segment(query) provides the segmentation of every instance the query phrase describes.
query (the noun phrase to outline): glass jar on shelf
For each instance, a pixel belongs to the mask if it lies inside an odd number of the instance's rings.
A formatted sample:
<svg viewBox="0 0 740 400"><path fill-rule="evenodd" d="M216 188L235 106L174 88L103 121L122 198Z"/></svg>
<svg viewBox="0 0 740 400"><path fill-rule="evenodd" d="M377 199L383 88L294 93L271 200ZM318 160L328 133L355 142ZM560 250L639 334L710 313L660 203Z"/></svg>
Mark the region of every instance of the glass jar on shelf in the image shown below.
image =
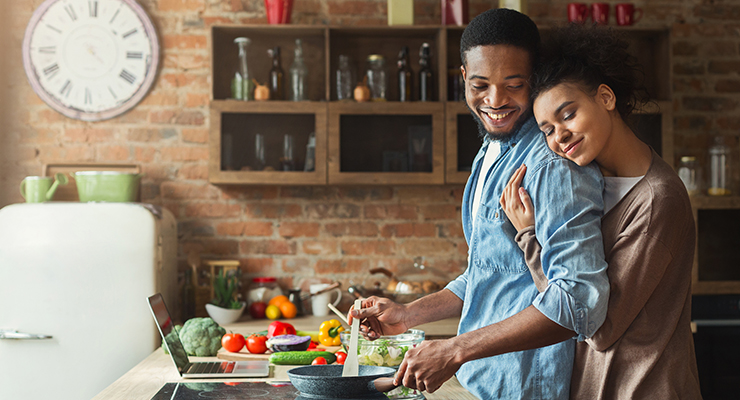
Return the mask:
<svg viewBox="0 0 740 400"><path fill-rule="evenodd" d="M678 170L678 174L685 186L689 195L699 195L701 190L700 179L700 170L695 156L683 156L680 160L680 164Z"/></svg>
<svg viewBox="0 0 740 400"><path fill-rule="evenodd" d="M301 39L296 39L295 42L296 45L294 53L294 59L289 69L291 90L291 101L303 101L308 99L306 92L306 81L308 74L308 70L305 64L303 56L303 48Z"/></svg>
<svg viewBox="0 0 740 400"><path fill-rule="evenodd" d="M370 99L373 101L387 101L387 74L385 68L385 60L383 56L378 54L373 54L368 56L367 60L368 66L367 71L368 85L370 93Z"/></svg>
<svg viewBox="0 0 740 400"><path fill-rule="evenodd" d="M730 186L731 182L730 159L730 149L725 143L722 137L714 137L714 144L709 148L710 164L710 178L708 194L714 196L724 196L731 195L731 190Z"/></svg>
<svg viewBox="0 0 740 400"><path fill-rule="evenodd" d="M337 100L353 100L353 89L356 82L352 69L350 67L350 61L348 56L344 55L339 55L339 66L336 72Z"/></svg>
<svg viewBox="0 0 740 400"><path fill-rule="evenodd" d="M250 77L247 62L247 48L251 41L249 38L243 37L238 37L233 42L238 45L238 56L239 60L237 70L231 83L232 98L239 100L253 100L253 92L254 88L252 80Z"/></svg>

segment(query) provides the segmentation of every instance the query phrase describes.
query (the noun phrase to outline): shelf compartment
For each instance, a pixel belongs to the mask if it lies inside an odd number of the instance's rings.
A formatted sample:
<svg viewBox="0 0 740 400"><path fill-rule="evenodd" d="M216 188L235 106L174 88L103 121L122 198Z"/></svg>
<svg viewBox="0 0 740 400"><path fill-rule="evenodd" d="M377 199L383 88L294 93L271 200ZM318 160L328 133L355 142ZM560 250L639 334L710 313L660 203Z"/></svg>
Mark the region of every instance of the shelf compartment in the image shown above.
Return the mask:
<svg viewBox="0 0 740 400"><path fill-rule="evenodd" d="M672 166L676 165L674 157L673 128L673 121L671 103L666 101L658 101L648 103L640 110L635 110L628 119L628 124L634 131L637 137L652 147L668 164Z"/></svg>
<svg viewBox="0 0 740 400"><path fill-rule="evenodd" d="M444 105L436 102L408 103L387 102L355 103L333 102L329 104L329 159L328 164L330 184L442 184L444 180L443 166L444 162Z"/></svg>
<svg viewBox="0 0 740 400"><path fill-rule="evenodd" d="M713 199L707 196L692 197L692 203L701 207L693 210L697 226L697 241L693 277L693 294L735 294L740 293L740 254L737 250L740 245L740 197L733 197Z"/></svg>
<svg viewBox="0 0 740 400"><path fill-rule="evenodd" d="M463 102L448 102L446 105L446 167L445 182L449 184L465 184L471 172L472 164L474 159L482 144L482 140L479 135L478 126L470 112Z"/></svg>
<svg viewBox="0 0 740 400"><path fill-rule="evenodd" d="M420 68L419 61L419 52L421 45L425 42L429 43L432 54L432 69L434 78L433 99L438 101L445 92L440 90L444 81L440 75L443 70L440 66L444 66L446 52L444 48L446 41L442 29L438 27L406 26L402 27L333 27L329 29L329 68L331 72L330 85L330 100L337 100L337 88L335 74L338 68L340 54L350 56L351 64L358 82L362 81L367 69L367 57L371 54L381 54L385 59L385 67L388 78L387 96L389 101L395 101L399 99L397 68L396 64L399 53L404 45L409 47L409 59L413 77L412 100L418 100L418 73Z"/></svg>
<svg viewBox="0 0 740 400"><path fill-rule="evenodd" d="M252 41L247 48L248 67L251 78L255 79L261 84L267 84L272 62L266 51L276 46L281 47L281 66L284 73L285 97L289 99L289 69L294 59L295 39L302 39L304 60L309 72L306 90L308 100L317 101L326 99L326 70L326 41L327 29L322 27L295 25L217 25L212 27L210 36L211 46L212 100L223 100L231 98L231 82L238 67L238 48L233 39L239 37L247 37Z"/></svg>
<svg viewBox="0 0 740 400"><path fill-rule="evenodd" d="M215 184L293 184L297 185L326 184L326 102L255 102L248 102L233 100L212 101L211 114L209 181ZM293 138L294 171L283 171L281 166L283 151L283 142L285 134L290 134ZM303 171L305 163L309 136L314 131L316 140L315 153L315 166L313 171ZM254 159L256 134L262 134L264 139L265 153L265 168L260 171Z"/></svg>

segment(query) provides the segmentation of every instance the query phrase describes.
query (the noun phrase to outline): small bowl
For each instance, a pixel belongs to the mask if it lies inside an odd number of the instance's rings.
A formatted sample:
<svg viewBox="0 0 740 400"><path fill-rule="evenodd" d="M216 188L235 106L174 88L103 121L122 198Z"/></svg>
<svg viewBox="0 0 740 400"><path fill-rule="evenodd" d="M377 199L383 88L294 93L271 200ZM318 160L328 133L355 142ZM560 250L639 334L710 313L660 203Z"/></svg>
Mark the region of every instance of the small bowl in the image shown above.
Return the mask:
<svg viewBox="0 0 740 400"><path fill-rule="evenodd" d="M246 302L242 302L241 308L237 309L229 309L220 307L213 304L207 303L205 307L208 314L214 321L220 325L230 324L237 321L241 317L244 310L246 306Z"/></svg>

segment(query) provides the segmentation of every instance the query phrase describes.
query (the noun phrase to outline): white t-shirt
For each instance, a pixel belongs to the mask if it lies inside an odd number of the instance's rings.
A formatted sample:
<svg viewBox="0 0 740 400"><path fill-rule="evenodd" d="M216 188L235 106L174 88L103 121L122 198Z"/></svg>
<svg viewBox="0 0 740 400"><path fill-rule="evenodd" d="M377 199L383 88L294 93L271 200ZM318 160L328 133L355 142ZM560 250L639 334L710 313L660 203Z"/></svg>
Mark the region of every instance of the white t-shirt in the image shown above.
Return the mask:
<svg viewBox="0 0 740 400"><path fill-rule="evenodd" d="M604 215L619 202L635 184L636 184L645 176L640 176L638 177L604 177L604 183L605 183L603 195L604 205Z"/></svg>
<svg viewBox="0 0 740 400"><path fill-rule="evenodd" d="M488 146L483 161L474 194L473 200L472 211L471 226L474 226L478 209L480 205L480 201L484 185L488 174L501 150L500 143L497 141L491 141Z"/></svg>

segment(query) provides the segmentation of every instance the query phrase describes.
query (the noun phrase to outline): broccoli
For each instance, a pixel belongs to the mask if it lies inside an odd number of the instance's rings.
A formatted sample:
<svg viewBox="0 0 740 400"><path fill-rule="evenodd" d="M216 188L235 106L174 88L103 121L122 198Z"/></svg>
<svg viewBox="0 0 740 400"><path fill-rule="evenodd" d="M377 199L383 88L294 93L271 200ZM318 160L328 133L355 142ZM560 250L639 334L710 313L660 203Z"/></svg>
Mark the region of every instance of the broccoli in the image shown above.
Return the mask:
<svg viewBox="0 0 740 400"><path fill-rule="evenodd" d="M221 338L226 333L225 329L221 327L214 321L210 318L190 318L178 332L186 352L189 356L215 356L221 347Z"/></svg>

